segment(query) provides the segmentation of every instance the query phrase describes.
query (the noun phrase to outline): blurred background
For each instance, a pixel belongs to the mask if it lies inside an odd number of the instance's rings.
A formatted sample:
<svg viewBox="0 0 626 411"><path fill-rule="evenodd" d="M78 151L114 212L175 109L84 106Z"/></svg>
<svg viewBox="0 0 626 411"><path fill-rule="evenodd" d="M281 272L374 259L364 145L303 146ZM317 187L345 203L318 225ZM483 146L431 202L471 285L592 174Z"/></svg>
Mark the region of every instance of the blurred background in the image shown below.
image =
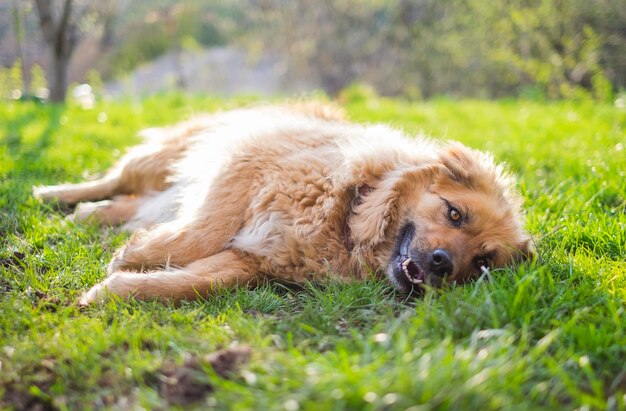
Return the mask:
<svg viewBox="0 0 626 411"><path fill-rule="evenodd" d="M67 92L78 94L94 92L106 97L141 96L171 90L220 95L248 94L261 96L294 95L320 90L334 97L346 93L369 93L417 100L443 96L454 98L487 98L522 97L547 99L588 97L607 101L626 88L626 3L622 0L390 0L242 0L220 1L192 0L0 0L0 94L12 98L64 101Z"/></svg>

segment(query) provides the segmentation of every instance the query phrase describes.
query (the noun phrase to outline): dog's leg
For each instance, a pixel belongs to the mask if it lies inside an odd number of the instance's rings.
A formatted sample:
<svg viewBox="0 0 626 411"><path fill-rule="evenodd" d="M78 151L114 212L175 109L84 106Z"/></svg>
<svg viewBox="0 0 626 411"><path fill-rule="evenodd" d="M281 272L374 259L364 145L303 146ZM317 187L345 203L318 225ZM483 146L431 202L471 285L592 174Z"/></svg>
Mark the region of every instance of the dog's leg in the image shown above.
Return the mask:
<svg viewBox="0 0 626 411"><path fill-rule="evenodd" d="M177 220L160 225L149 231L138 233L131 238L126 246L117 251L111 262L108 272L112 273L121 270L128 271L144 271L167 265L182 267L192 262L218 253L227 248L229 243L246 221L248 208L255 191L247 188L254 184L254 179L244 173L233 173L229 177L215 183L209 198L203 201L201 206L194 218L183 223L184 220Z"/></svg>
<svg viewBox="0 0 626 411"><path fill-rule="evenodd" d="M44 201L58 200L59 202L67 204L74 204L84 200L99 200L112 197L117 191L119 184L119 175L111 174L97 180L75 184L67 184L44 186L39 186L33 187L33 196Z"/></svg>
<svg viewBox="0 0 626 411"><path fill-rule="evenodd" d="M181 268L189 263L220 252L227 246L227 242L232 236L232 231L223 226L225 221L214 220L212 225L208 227L201 226L196 223L180 227L177 221L170 223L163 224L150 231L136 233L127 244L116 252L108 268L109 274L120 270L143 271L152 269L159 266L171 265Z"/></svg>
<svg viewBox="0 0 626 411"><path fill-rule="evenodd" d="M107 279L93 287L80 298L79 305L87 305L101 301L106 297L107 292L123 298L134 297L140 299L178 300L195 298L199 296L207 296L215 287L225 287L230 288L238 286L254 285L259 279L259 262L252 256L231 250L227 250L215 255L194 262L180 269L165 270L143 273L119 271L111 274Z"/></svg>
<svg viewBox="0 0 626 411"><path fill-rule="evenodd" d="M73 184L67 184L33 187L33 194L36 198L46 201L55 200L67 204L75 204L81 201L96 201L110 198L116 195L131 194L142 194L153 191L163 191L171 185L167 180L171 173L170 165L181 158L187 147L186 140L182 138L177 140L174 135L170 140L158 143L142 144L133 148L102 178L92 181Z"/></svg>
<svg viewBox="0 0 626 411"><path fill-rule="evenodd" d="M83 203L78 204L74 213L67 218L77 222L82 222L90 220L94 220L101 225L121 225L131 220L137 212L141 199L142 198L129 196L120 196L110 200L106 200L97 202Z"/></svg>

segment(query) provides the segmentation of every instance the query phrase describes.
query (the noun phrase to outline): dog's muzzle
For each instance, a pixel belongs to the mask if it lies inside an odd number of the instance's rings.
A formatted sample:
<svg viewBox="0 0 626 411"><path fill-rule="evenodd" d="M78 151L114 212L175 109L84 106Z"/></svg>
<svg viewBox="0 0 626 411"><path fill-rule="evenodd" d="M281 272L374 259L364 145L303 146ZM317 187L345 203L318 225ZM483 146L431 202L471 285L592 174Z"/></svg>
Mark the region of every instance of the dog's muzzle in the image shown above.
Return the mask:
<svg viewBox="0 0 626 411"><path fill-rule="evenodd" d="M415 226L409 222L400 230L392 256L387 268L387 273L393 283L402 291L409 292L426 284L437 286L441 285L444 277L452 274L454 267L451 255L447 250L439 248L429 253L423 253L411 248L412 243L416 232Z"/></svg>

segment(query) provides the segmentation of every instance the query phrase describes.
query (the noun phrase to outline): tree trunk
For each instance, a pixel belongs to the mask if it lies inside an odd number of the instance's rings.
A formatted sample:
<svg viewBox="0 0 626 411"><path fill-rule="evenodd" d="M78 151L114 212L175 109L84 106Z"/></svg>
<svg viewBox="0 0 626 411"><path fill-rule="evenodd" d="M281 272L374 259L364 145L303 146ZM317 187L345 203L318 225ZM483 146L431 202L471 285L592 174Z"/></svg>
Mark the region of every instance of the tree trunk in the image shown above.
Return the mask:
<svg viewBox="0 0 626 411"><path fill-rule="evenodd" d="M55 102L63 102L65 101L68 84L68 76L69 56L56 54L58 53L52 53L53 63L52 81L50 88L50 101Z"/></svg>
<svg viewBox="0 0 626 411"><path fill-rule="evenodd" d="M78 29L73 21L71 21L72 7L73 0L65 0L62 7L60 16L55 19L52 10L52 5L50 0L35 0L35 4L37 8L39 16L39 23L44 39L50 48L52 60L52 74L50 96L50 101L55 102L64 102L66 97L69 60L76 44L78 39Z"/></svg>
<svg viewBox="0 0 626 411"><path fill-rule="evenodd" d="M26 60L23 46L23 42L25 33L24 16L23 7L19 0L14 0L14 32L17 55L21 62L22 86L22 96L27 97L30 95L30 85L31 83L30 68Z"/></svg>

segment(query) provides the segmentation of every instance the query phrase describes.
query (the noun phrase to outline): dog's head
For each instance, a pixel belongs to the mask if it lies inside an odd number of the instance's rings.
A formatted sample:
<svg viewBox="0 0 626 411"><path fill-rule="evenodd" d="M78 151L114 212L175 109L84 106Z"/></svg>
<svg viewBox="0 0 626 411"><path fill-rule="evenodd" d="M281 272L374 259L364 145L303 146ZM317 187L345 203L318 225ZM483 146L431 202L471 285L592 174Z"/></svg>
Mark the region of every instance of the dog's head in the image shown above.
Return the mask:
<svg viewBox="0 0 626 411"><path fill-rule="evenodd" d="M482 272L533 257L533 248L529 237L523 230L519 199L513 188L513 181L487 154L470 149L458 143L453 143L441 149L436 161L423 165L398 169L388 173L376 183L375 187L355 210L357 217L353 229L357 241L368 244L378 265L398 289L409 292L423 284L439 286L445 283L464 283L478 277Z"/></svg>

